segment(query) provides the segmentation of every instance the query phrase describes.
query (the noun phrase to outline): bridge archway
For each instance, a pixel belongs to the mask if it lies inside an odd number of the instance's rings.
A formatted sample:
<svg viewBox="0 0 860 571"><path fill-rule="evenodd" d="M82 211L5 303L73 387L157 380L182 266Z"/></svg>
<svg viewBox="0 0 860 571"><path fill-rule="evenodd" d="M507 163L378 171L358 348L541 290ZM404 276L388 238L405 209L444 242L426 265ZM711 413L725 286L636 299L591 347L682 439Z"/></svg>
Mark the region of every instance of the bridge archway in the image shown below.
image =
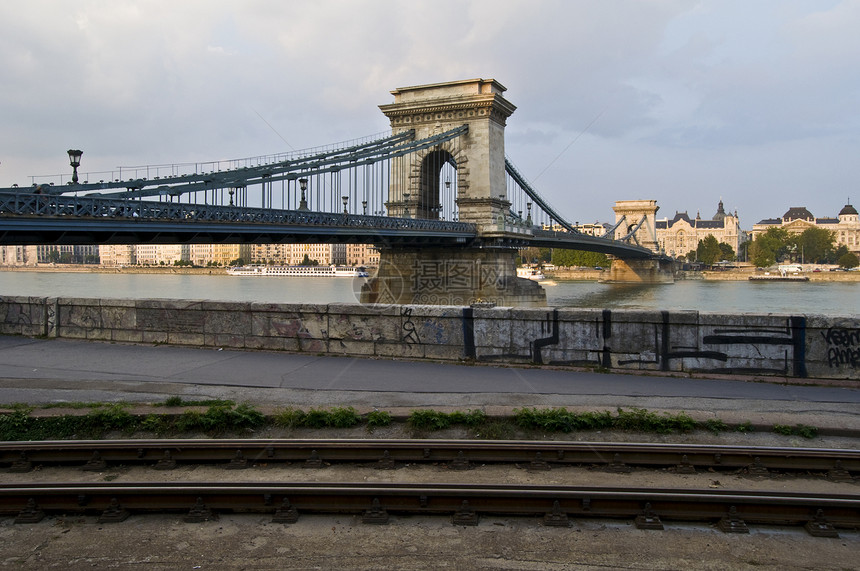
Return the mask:
<svg viewBox="0 0 860 571"><path fill-rule="evenodd" d="M456 213L456 194L459 187L457 162L454 154L443 146L425 152L416 163L418 171L414 207L414 214L416 218L453 220Z"/></svg>

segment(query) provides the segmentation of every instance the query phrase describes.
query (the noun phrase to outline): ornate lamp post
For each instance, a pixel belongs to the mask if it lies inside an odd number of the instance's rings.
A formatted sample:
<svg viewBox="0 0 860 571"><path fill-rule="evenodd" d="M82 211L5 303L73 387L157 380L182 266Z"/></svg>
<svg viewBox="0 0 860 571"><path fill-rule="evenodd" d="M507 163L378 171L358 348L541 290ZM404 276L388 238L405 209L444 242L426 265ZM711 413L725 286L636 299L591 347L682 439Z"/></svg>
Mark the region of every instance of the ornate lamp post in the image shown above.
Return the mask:
<svg viewBox="0 0 860 571"><path fill-rule="evenodd" d="M301 196L299 205L298 210L307 211L308 209L306 198L307 183L307 179L303 178L299 180L301 191Z"/></svg>
<svg viewBox="0 0 860 571"><path fill-rule="evenodd" d="M349 197L347 196L342 196L342 200L344 208L343 212L346 216L348 213L347 205L348 203Z"/></svg>
<svg viewBox="0 0 860 571"><path fill-rule="evenodd" d="M363 199L362 204L363 214L366 215L367 213L367 201Z"/></svg>
<svg viewBox="0 0 860 571"><path fill-rule="evenodd" d="M82 154L82 150L71 149L67 151L69 157L70 165L73 169L72 181L73 185L78 183L78 176L77 169L80 165L81 158Z"/></svg>

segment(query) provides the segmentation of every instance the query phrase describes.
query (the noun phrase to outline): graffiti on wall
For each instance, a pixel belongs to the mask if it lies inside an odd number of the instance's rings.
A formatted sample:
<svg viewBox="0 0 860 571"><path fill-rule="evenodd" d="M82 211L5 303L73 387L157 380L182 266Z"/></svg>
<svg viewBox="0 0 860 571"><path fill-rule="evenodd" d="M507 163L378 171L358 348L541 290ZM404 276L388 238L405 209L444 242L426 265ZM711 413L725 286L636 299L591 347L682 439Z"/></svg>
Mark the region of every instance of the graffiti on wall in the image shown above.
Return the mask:
<svg viewBox="0 0 860 571"><path fill-rule="evenodd" d="M401 306L401 326L402 330L401 341L410 344L420 344L420 339L415 324L412 318L413 309L409 306Z"/></svg>
<svg viewBox="0 0 860 571"><path fill-rule="evenodd" d="M855 369L860 368L860 329L852 329L840 327L831 327L826 330L821 332L827 347L827 363L830 368L841 367L845 366Z"/></svg>

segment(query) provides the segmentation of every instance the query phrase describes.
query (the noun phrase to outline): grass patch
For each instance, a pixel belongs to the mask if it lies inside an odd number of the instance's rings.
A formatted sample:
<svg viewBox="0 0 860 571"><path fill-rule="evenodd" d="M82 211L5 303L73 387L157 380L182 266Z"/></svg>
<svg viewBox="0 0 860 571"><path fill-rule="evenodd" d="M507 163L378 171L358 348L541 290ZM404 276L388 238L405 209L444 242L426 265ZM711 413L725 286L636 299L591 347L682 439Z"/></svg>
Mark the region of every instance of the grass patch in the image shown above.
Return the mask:
<svg viewBox="0 0 860 571"><path fill-rule="evenodd" d="M703 427L707 430L711 432L716 435L729 430L729 426L723 421L719 419L708 419L703 423Z"/></svg>
<svg viewBox="0 0 860 571"><path fill-rule="evenodd" d="M818 437L818 429L815 427L799 424L792 426L779 424L775 424L772 429L775 433L787 436L799 436L808 439L812 439Z"/></svg>
<svg viewBox="0 0 860 571"><path fill-rule="evenodd" d="M750 433L755 431L750 421L746 421L738 425L735 429L737 432L744 433Z"/></svg>
<svg viewBox="0 0 860 571"><path fill-rule="evenodd" d="M368 428L372 428L389 426L393 420L391 414L386 411L373 410L366 415L365 421Z"/></svg>

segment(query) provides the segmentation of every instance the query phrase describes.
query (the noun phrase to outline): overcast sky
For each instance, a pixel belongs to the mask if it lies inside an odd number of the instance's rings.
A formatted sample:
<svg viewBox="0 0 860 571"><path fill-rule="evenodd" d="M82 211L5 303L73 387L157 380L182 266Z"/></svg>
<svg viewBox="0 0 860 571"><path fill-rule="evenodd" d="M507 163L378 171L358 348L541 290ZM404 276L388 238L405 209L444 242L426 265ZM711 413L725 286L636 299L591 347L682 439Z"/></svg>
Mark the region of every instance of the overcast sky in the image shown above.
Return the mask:
<svg viewBox="0 0 860 571"><path fill-rule="evenodd" d="M609 221L615 199L657 199L660 218L684 211L711 219L721 197L727 210L738 210L744 229L763 218L779 217L791 206L807 206L815 216L835 216L848 199L860 205L860 1L740 0L474 0L315 0L311 1L121 0L2 0L0 8L0 186L29 185L31 176L70 172L66 149L83 149L82 171L105 171L121 166L234 158L300 149L377 134L390 128L378 105L393 102L393 88L473 78L494 78L508 89L504 96L517 107L506 127L506 154L539 191L573 222Z"/></svg>

